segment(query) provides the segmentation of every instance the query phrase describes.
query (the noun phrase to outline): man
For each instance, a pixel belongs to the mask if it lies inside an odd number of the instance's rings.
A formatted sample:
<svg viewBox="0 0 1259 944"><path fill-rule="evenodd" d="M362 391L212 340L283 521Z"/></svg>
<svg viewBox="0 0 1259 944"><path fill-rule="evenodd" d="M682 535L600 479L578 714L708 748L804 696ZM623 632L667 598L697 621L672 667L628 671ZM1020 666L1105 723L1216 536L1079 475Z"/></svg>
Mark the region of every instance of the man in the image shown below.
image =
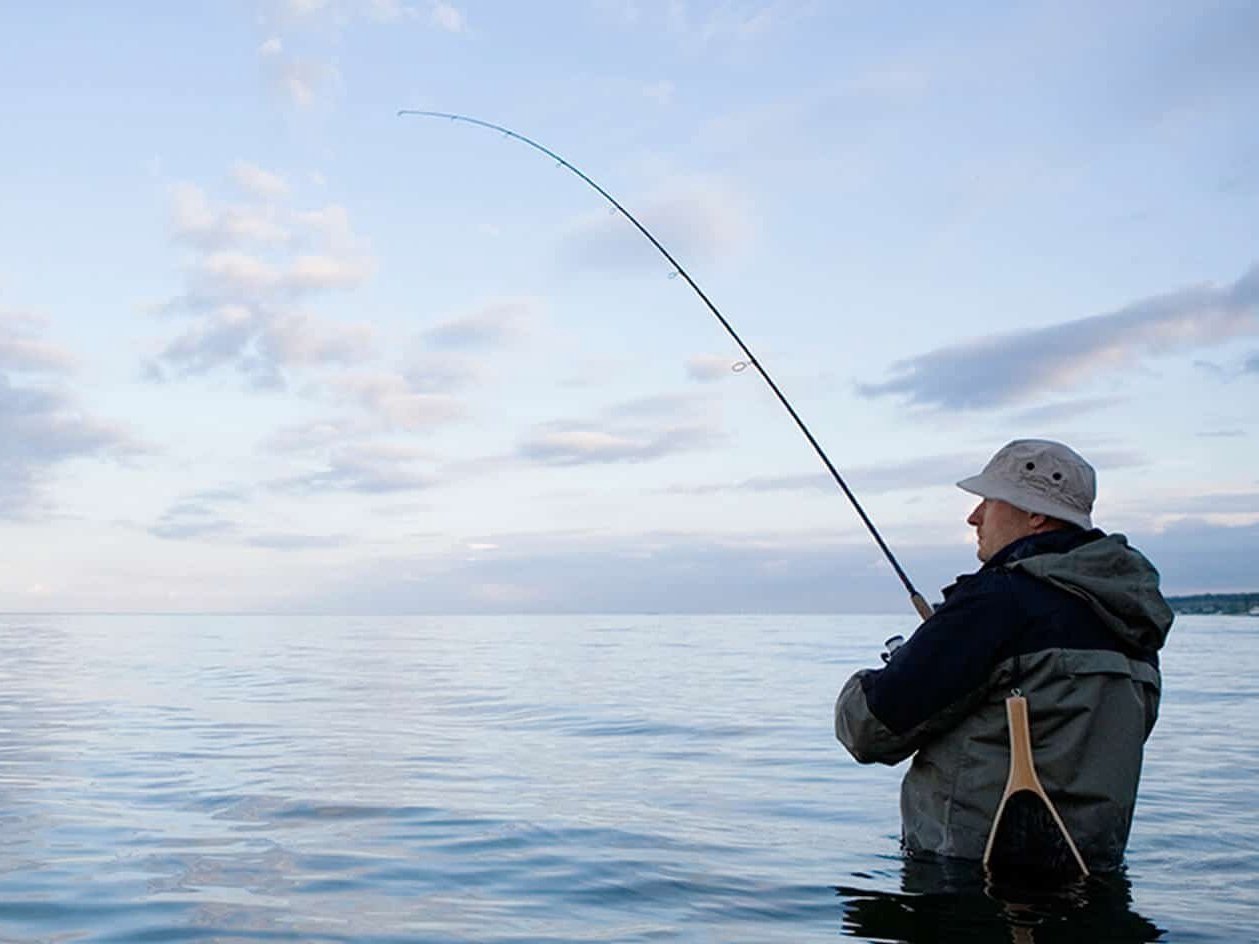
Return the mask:
<svg viewBox="0 0 1259 944"><path fill-rule="evenodd" d="M1091 871L1110 871L1120 866L1130 829L1145 741L1156 721L1161 682L1157 660L1173 615L1159 591L1157 570L1121 536L1092 529L1095 471L1081 456L1058 442L1019 439L1000 449L980 473L957 484L982 499L966 521L976 529L981 568L944 590L944 603L888 658L885 669L860 671L844 686L835 706L835 735L859 762L895 764L914 755L902 786L903 845L907 854L981 859L1010 765L1004 700L1015 687L1027 698L1037 773Z"/></svg>

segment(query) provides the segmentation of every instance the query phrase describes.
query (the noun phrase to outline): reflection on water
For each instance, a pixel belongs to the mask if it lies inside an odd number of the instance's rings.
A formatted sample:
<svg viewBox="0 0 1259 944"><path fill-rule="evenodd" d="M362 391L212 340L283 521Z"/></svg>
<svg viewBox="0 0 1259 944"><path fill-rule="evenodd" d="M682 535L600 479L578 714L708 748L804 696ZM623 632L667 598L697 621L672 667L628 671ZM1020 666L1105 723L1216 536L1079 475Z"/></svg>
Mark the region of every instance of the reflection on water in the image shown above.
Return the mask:
<svg viewBox="0 0 1259 944"><path fill-rule="evenodd" d="M843 901L843 934L860 940L909 944L952 941L985 944L1069 944L1104 941L1113 944L1137 944L1162 940L1164 931L1132 909L1131 885L1123 872L1093 876L1067 890L1056 892L993 888L986 882L983 870L977 863L943 860L906 860L901 871L899 893L844 885L835 889Z"/></svg>

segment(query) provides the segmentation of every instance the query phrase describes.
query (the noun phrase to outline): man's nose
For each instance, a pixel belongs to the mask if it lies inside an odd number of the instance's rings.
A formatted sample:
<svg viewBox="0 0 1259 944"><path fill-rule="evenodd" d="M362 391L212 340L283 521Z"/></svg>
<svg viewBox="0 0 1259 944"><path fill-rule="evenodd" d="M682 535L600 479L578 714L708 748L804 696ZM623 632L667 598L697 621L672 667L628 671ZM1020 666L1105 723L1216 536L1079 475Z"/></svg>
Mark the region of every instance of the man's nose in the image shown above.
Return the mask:
<svg viewBox="0 0 1259 944"><path fill-rule="evenodd" d="M978 527L982 521L982 511L984 507L984 503L982 502L974 508L966 520L969 525L976 527Z"/></svg>

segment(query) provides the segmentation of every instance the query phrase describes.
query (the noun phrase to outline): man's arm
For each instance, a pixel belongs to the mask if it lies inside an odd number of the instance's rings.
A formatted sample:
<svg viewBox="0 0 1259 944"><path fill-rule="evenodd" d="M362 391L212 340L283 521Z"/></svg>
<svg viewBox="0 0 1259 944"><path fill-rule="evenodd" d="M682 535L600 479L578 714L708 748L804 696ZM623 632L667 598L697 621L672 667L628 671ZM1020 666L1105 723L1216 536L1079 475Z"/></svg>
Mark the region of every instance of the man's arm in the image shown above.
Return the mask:
<svg viewBox="0 0 1259 944"><path fill-rule="evenodd" d="M896 764L935 737L956 725L985 697L992 668L1002 659L1003 644L1021 623L1009 572L997 570L982 572L959 583L939 610L916 630L909 641L895 651L884 669L858 671L845 685L835 704L835 734L858 762Z"/></svg>

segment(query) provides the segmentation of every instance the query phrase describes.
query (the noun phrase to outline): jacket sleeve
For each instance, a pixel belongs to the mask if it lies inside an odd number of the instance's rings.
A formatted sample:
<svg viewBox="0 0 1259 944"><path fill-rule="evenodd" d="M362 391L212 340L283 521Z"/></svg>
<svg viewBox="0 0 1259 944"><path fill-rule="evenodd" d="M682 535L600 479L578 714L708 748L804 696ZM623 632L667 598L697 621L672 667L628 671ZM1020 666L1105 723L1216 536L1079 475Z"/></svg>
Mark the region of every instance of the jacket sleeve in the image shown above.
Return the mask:
<svg viewBox="0 0 1259 944"><path fill-rule="evenodd" d="M835 705L835 735L858 762L896 764L961 721L989 692L991 671L1004 656L1008 640L1018 631L1021 621L1009 573L999 570L978 573L960 583L943 604L891 658L885 669L859 671L844 685Z"/></svg>

